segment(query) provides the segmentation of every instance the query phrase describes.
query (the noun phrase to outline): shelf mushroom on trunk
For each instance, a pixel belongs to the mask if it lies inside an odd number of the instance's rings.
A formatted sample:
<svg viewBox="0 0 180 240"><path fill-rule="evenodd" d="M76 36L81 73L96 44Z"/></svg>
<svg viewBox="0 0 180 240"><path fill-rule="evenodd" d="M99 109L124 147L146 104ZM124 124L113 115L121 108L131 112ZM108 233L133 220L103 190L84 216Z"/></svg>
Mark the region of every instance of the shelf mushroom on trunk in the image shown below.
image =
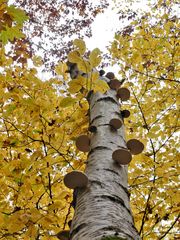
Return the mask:
<svg viewBox="0 0 180 240"><path fill-rule="evenodd" d="M64 178L64 182L65 186L71 189L80 188L86 187L88 183L88 177L83 172L79 171L73 171L71 172L66 174Z"/></svg>
<svg viewBox="0 0 180 240"><path fill-rule="evenodd" d="M130 115L130 111L128 110L122 110L121 113L122 118L128 118Z"/></svg>
<svg viewBox="0 0 180 240"><path fill-rule="evenodd" d="M143 151L144 147L144 144L138 140L136 139L132 139L127 142L127 147L133 155L135 155L139 154Z"/></svg>
<svg viewBox="0 0 180 240"><path fill-rule="evenodd" d="M111 127L114 127L112 128L116 130L120 128L121 128L121 127L123 124L122 120L118 118L114 118L112 119L111 119L109 123Z"/></svg>
<svg viewBox="0 0 180 240"><path fill-rule="evenodd" d="M83 135L79 136L76 140L76 146L80 151L85 152L89 152L90 150L90 138L86 135Z"/></svg>
<svg viewBox="0 0 180 240"><path fill-rule="evenodd" d="M87 186L88 184L88 177L84 173L80 171L75 171L75 170L71 172L66 174L64 178L64 182L65 186L71 189L74 189L73 200L73 204L70 205L72 206L75 208L76 203L76 199L75 199L79 188L83 188ZM56 235L59 239L63 240L67 240L69 239L70 231L66 230L63 230ZM74 203L74 206L73 205ZM71 226L71 223L70 224Z"/></svg>
<svg viewBox="0 0 180 240"><path fill-rule="evenodd" d="M132 159L132 156L129 150L127 149L121 148L116 150L115 150L112 155L113 160L114 160L118 163L122 165L126 165L129 164Z"/></svg>
<svg viewBox="0 0 180 240"><path fill-rule="evenodd" d="M111 81L110 79L109 86L110 88L114 90L118 90L120 88L121 84L121 82L120 81L116 79L112 79Z"/></svg>
<svg viewBox="0 0 180 240"><path fill-rule="evenodd" d="M122 87L124 88L119 88L117 91L117 97L121 99L121 101L125 101L129 100L130 96L130 91L126 88Z"/></svg>
<svg viewBox="0 0 180 240"><path fill-rule="evenodd" d="M64 230L62 231L57 234L56 235L57 238L61 240L69 240L70 231L68 230Z"/></svg>
<svg viewBox="0 0 180 240"><path fill-rule="evenodd" d="M113 72L109 72L104 76L109 79L114 79L115 77L114 73Z"/></svg>

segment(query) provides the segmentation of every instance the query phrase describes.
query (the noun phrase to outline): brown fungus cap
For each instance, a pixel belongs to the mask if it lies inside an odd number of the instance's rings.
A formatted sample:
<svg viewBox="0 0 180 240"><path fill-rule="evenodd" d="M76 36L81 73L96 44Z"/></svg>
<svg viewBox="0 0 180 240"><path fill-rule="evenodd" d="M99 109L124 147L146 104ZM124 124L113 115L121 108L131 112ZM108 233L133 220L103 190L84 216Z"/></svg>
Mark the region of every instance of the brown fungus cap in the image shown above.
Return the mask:
<svg viewBox="0 0 180 240"><path fill-rule="evenodd" d="M121 114L123 118L128 118L130 115L130 111L128 110L123 110L122 109Z"/></svg>
<svg viewBox="0 0 180 240"><path fill-rule="evenodd" d="M115 77L114 73L113 72L109 72L104 76L110 79L114 79Z"/></svg>
<svg viewBox="0 0 180 240"><path fill-rule="evenodd" d="M119 88L117 92L117 97L121 99L121 101L125 101L129 100L130 96L130 91L126 88Z"/></svg>
<svg viewBox="0 0 180 240"><path fill-rule="evenodd" d="M116 79L111 79L113 80L110 80L109 84L110 88L114 90L118 90L121 85L121 82L120 81Z"/></svg>
<svg viewBox="0 0 180 240"><path fill-rule="evenodd" d="M121 120L117 118L112 118L114 119L111 119L109 123L110 125L111 126L115 129L119 129L123 124L122 120Z"/></svg>
<svg viewBox="0 0 180 240"><path fill-rule="evenodd" d="M58 239L63 240L69 240L70 231L68 230L64 230L60 232L56 235Z"/></svg>
<svg viewBox="0 0 180 240"><path fill-rule="evenodd" d="M118 163L122 165L124 165L129 164L132 159L132 156L129 150L127 149L120 148L116 150L115 150L112 155L113 160L114 160Z"/></svg>
<svg viewBox="0 0 180 240"><path fill-rule="evenodd" d="M88 177L83 172L79 171L73 171L65 175L64 180L64 182L65 186L71 189L80 188L86 187L88 183Z"/></svg>
<svg viewBox="0 0 180 240"><path fill-rule="evenodd" d="M133 155L139 154L143 151L144 147L144 144L143 143L136 139L132 139L127 142L127 147Z"/></svg>
<svg viewBox="0 0 180 240"><path fill-rule="evenodd" d="M97 132L97 127L93 125L91 125L90 127L89 125L88 132L89 130L92 134L93 133Z"/></svg>
<svg viewBox="0 0 180 240"><path fill-rule="evenodd" d="M76 140L76 146L80 151L85 152L89 152L90 150L90 140L88 136L86 135L83 135L79 136Z"/></svg>

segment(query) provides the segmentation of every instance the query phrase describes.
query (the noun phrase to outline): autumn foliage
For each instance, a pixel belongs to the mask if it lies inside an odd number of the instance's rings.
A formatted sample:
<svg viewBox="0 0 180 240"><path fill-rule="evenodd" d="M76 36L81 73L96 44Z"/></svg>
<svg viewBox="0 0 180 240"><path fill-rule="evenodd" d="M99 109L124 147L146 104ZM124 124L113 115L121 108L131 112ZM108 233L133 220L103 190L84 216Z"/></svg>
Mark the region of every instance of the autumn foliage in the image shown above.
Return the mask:
<svg viewBox="0 0 180 240"><path fill-rule="evenodd" d="M71 206L72 192L63 185L63 176L73 169L84 170L86 155L76 149L75 140L79 134L88 134L88 103L86 97L90 90L105 92L108 88L107 84L99 78L99 72L92 71L101 63L101 52L96 47L91 53L87 52L85 42L78 39L74 40L73 50L68 54L68 60L77 64L79 69L87 75L71 79L68 72L68 65L64 62L59 62L54 69L56 75L45 82L38 78L38 67L42 65L44 59L33 55L25 35L22 31L23 24L28 18L24 11L16 7L7 5L7 1L0 1L0 142L0 239L57 239L56 234L63 229L69 229L68 222L73 216L73 210ZM109 48L113 63L118 63L119 69L119 80L125 79L124 86L128 87L131 93L131 98L123 107L131 112L131 117L125 120L127 139L134 138L140 139L146 147L142 155L134 156L129 168L129 190L131 194L131 204L136 226L143 239L178 239L177 228L179 208L178 197L178 146L179 114L178 110L179 74L178 56L179 52L178 25L178 20L173 10L176 1L159 1L151 12L132 22L129 28L116 34L115 38Z"/></svg>

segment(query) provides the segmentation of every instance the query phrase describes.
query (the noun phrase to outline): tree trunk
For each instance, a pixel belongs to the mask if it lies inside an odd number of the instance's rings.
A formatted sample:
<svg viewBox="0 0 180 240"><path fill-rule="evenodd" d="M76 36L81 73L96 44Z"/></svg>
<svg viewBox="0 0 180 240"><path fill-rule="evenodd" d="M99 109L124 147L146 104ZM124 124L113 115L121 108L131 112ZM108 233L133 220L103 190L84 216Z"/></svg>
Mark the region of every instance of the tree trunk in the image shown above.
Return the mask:
<svg viewBox="0 0 180 240"><path fill-rule="evenodd" d="M75 212L71 227L70 236L70 240L99 240L109 236L118 237L113 239L140 239L136 229L135 230L133 219L130 208L127 175L127 165L121 165L115 162L112 158L112 152L120 147L126 148L126 144L124 130L124 124L120 129L115 130L109 125L109 121L113 118L117 118L122 119L120 112L120 105L116 95L116 90L108 90L105 94L97 93L92 93L89 100L90 108L90 126L95 126L97 130L91 137L91 150L88 155L87 164L85 172L89 180L88 186L78 190Z"/></svg>

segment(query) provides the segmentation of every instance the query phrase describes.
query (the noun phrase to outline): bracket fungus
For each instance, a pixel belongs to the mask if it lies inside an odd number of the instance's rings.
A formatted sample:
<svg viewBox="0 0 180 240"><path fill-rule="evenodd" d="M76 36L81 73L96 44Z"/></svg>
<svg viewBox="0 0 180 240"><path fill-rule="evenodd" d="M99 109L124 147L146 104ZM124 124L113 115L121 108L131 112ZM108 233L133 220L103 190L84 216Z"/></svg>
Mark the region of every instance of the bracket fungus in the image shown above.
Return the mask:
<svg viewBox="0 0 180 240"><path fill-rule="evenodd" d="M112 126L115 130L116 128L116 130L120 128L123 124L122 120L117 118L112 118L114 119L111 119L109 123L111 127Z"/></svg>
<svg viewBox="0 0 180 240"><path fill-rule="evenodd" d="M128 118L130 115L130 111L128 110L123 110L122 109L121 114L123 118Z"/></svg>
<svg viewBox="0 0 180 240"><path fill-rule="evenodd" d="M124 165L129 164L132 159L132 156L129 150L128 149L120 148L116 150L115 150L112 155L113 160L114 160L118 163L122 165Z"/></svg>
<svg viewBox="0 0 180 240"><path fill-rule="evenodd" d="M144 144L138 140L136 139L132 139L127 142L127 147L133 155L135 155L139 154L143 151L144 147Z"/></svg>
<svg viewBox="0 0 180 240"><path fill-rule="evenodd" d="M115 77L114 73L113 72L109 72L104 76L110 79L114 79Z"/></svg>
<svg viewBox="0 0 180 240"><path fill-rule="evenodd" d="M109 83L110 88L114 90L118 90L120 88L121 84L121 82L119 80L115 79L111 79Z"/></svg>
<svg viewBox="0 0 180 240"><path fill-rule="evenodd" d="M70 232L69 230L64 230L60 232L56 235L58 239L63 240L69 240Z"/></svg>
<svg viewBox="0 0 180 240"><path fill-rule="evenodd" d="M90 127L89 125L88 131L92 133L98 132L97 131L97 127L93 125L91 125Z"/></svg>
<svg viewBox="0 0 180 240"><path fill-rule="evenodd" d="M86 187L88 183L88 179L87 175L80 171L73 171L71 172L66 174L64 178L64 182L65 186L71 189L80 188Z"/></svg>
<svg viewBox="0 0 180 240"><path fill-rule="evenodd" d="M121 101L125 101L129 100L130 96L130 91L126 88L119 88L117 91L117 97L121 99Z"/></svg>
<svg viewBox="0 0 180 240"><path fill-rule="evenodd" d="M102 68L99 72L99 75L102 76L106 73L105 72Z"/></svg>
<svg viewBox="0 0 180 240"><path fill-rule="evenodd" d="M85 152L89 152L90 150L90 138L86 135L83 135L79 136L76 140L76 146L80 151Z"/></svg>

